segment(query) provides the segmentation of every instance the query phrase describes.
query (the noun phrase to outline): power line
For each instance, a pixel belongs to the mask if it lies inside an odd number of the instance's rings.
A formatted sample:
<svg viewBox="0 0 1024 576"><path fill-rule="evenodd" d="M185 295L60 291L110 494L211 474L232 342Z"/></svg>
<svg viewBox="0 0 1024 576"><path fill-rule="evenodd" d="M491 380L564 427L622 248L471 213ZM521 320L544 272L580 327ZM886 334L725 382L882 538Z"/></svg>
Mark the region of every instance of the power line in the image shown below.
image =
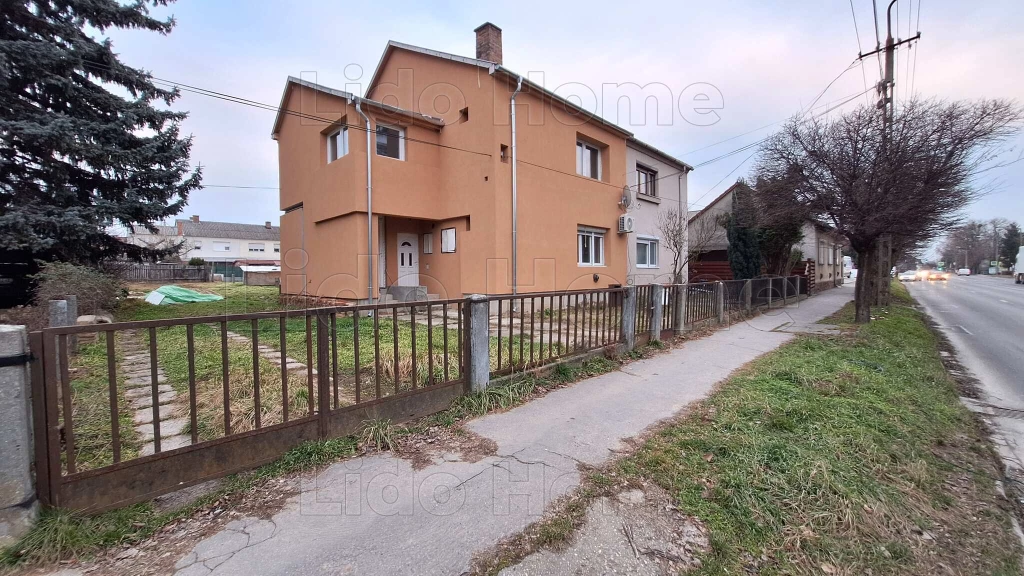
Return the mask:
<svg viewBox="0 0 1024 576"><path fill-rule="evenodd" d="M220 188L243 189L277 190L279 190L279 187L257 186L233 185L205 184L201 184L200 187L203 188Z"/></svg>
<svg viewBox="0 0 1024 576"><path fill-rule="evenodd" d="M858 53L862 52L862 45L859 33L859 28L854 7L853 0L850 0L851 13L853 20L858 47ZM866 73L864 67L863 60L861 59L860 64L865 91L867 91ZM869 104L869 98L866 96L866 104Z"/></svg>
<svg viewBox="0 0 1024 576"><path fill-rule="evenodd" d="M158 84L174 87L182 91L210 97L269 111L282 113L301 118L361 131L375 133L367 128L330 119L303 112L296 111L249 99L186 84L153 76L149 76L151 80ZM487 153L414 138L404 135L398 136L404 140L489 157L493 155ZM83 61L84 65L112 70L112 67L92 62Z"/></svg>

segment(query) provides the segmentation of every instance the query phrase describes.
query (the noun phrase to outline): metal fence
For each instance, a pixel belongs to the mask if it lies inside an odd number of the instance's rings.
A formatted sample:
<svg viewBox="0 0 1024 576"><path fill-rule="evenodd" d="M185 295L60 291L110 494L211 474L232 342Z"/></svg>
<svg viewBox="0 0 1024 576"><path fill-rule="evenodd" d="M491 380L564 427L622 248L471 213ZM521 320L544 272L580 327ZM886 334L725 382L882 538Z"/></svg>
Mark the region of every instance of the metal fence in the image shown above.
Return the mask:
<svg viewBox="0 0 1024 576"><path fill-rule="evenodd" d="M653 298L654 285L647 285L635 286L636 296L636 316L634 324L635 334L640 335L644 335L650 333L653 316L654 303Z"/></svg>
<svg viewBox="0 0 1024 576"><path fill-rule="evenodd" d="M712 319L718 317L718 283L713 282L684 285L686 292L686 308L685 321L686 325Z"/></svg>
<svg viewBox="0 0 1024 576"><path fill-rule="evenodd" d="M106 266L107 270L128 281L153 282L181 281L202 282L210 281L210 269L206 266L191 266L186 264L166 263L148 263L116 262Z"/></svg>
<svg viewBox="0 0 1024 576"><path fill-rule="evenodd" d="M494 353L491 357L491 377L499 376L522 370L533 368L564 357L620 343L623 296L625 288L609 288L583 291L534 293L512 296L495 296L491 298L492 306L496 307L496 316L490 327L491 345Z"/></svg>
<svg viewBox="0 0 1024 576"><path fill-rule="evenodd" d="M80 510L95 511L133 503L198 482L262 464L305 440L354 434L366 419L423 416L445 408L462 390L463 367L464 299L396 305L368 305L52 328L32 333L34 407L36 424L38 489L44 503ZM69 340L78 338L79 354L69 354Z"/></svg>

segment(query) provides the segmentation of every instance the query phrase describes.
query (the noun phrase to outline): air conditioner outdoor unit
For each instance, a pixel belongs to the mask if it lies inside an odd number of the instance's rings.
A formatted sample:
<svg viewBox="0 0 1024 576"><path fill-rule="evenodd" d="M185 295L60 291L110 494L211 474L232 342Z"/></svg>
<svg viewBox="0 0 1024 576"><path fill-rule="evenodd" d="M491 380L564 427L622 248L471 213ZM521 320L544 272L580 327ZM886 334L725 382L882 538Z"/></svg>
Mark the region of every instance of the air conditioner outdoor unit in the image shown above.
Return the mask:
<svg viewBox="0 0 1024 576"><path fill-rule="evenodd" d="M634 217L627 215L621 215L618 220L618 233L632 233L634 230Z"/></svg>

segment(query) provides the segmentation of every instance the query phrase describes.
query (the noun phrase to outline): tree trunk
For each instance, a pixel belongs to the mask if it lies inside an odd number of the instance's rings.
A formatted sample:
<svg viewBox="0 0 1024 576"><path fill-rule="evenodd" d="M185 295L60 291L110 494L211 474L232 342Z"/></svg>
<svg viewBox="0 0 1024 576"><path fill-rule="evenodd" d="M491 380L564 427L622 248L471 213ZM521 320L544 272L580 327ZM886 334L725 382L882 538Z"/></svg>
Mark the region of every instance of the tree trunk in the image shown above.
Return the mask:
<svg viewBox="0 0 1024 576"><path fill-rule="evenodd" d="M870 319L870 309L875 297L877 280L876 259L876 243L872 242L866 249L857 249L857 256L858 274L855 286L855 323L868 323Z"/></svg>
<svg viewBox="0 0 1024 576"><path fill-rule="evenodd" d="M893 264L892 257L892 237L888 234L884 234L876 241L877 251L876 255L877 271L877 281L875 285L873 298L875 306L889 306L891 298L891 272Z"/></svg>

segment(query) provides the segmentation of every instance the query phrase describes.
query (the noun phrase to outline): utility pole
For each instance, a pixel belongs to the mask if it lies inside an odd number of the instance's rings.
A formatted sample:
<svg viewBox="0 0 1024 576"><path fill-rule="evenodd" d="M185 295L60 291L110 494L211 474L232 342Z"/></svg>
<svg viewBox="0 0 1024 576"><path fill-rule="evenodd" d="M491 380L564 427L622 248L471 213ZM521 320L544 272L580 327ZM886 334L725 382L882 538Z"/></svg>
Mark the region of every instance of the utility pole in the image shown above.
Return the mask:
<svg viewBox="0 0 1024 576"><path fill-rule="evenodd" d="M912 42L920 38L920 32L910 38L903 40L894 39L892 31L892 18L891 11L897 0L891 0L887 9L887 33L884 47L876 46L876 50L858 55L858 60L884 51L885 65L883 75L876 88L880 98L876 106L883 112L883 156L887 152L894 112L894 73L895 53L897 46ZM890 297L890 279L892 264L892 234L882 234L879 239L876 251L876 260L878 267L874 298L874 305L888 305Z"/></svg>

